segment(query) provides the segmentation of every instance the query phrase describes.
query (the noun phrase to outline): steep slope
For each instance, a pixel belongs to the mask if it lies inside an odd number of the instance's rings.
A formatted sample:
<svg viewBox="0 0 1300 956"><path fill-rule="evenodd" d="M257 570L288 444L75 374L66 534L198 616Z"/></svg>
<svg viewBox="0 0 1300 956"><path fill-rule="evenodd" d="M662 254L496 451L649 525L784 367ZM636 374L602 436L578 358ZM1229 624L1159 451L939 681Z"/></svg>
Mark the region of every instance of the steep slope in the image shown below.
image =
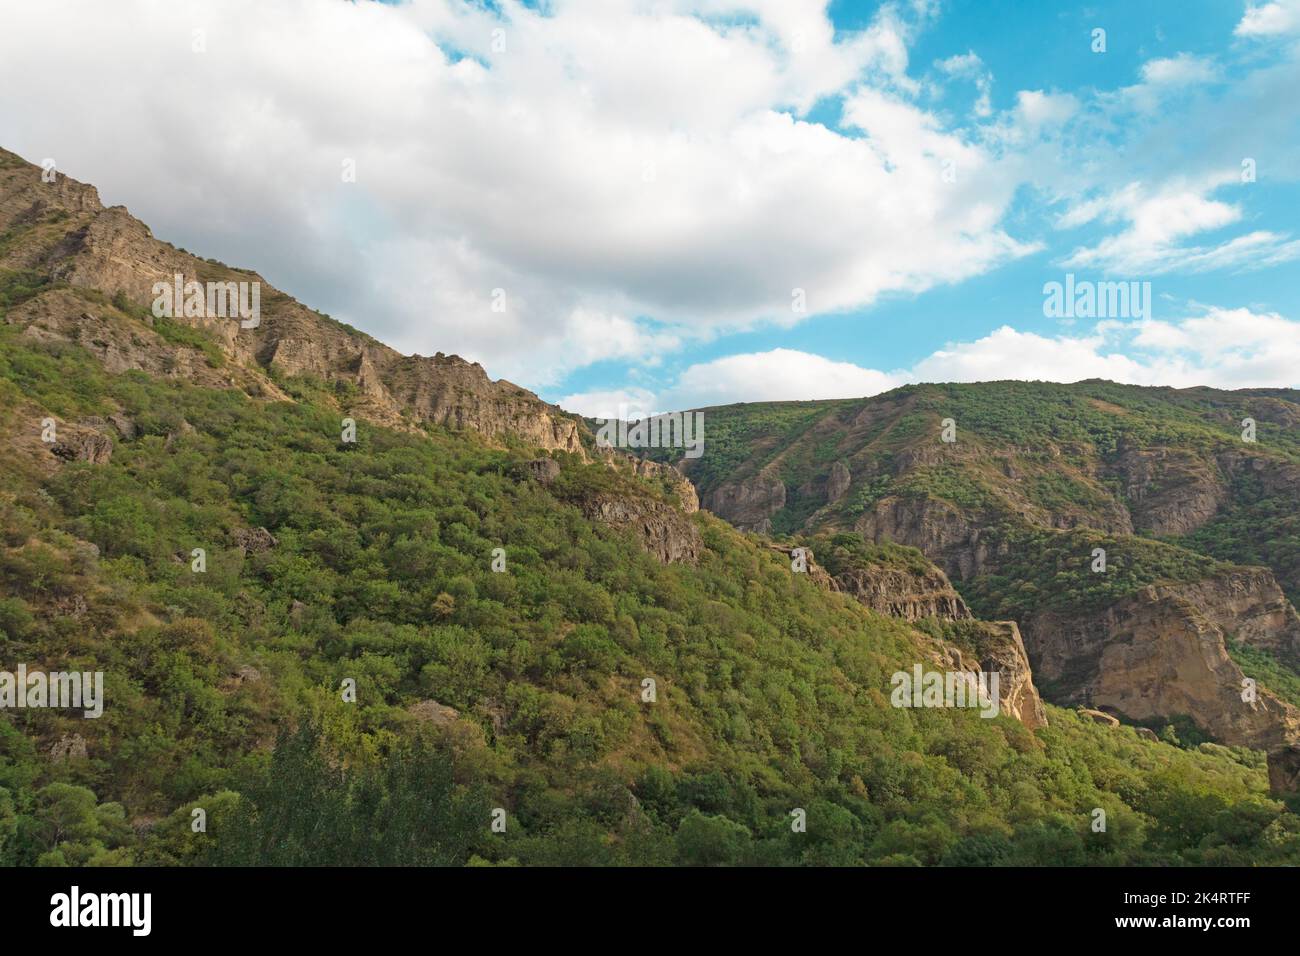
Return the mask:
<svg viewBox="0 0 1300 956"><path fill-rule="evenodd" d="M391 425L427 423L470 430L496 441L515 440L536 448L581 452L579 421L508 381L491 381L480 366L453 356L403 356L365 334L312 311L270 285L256 273L201 259L154 238L149 228L121 207L103 207L95 189L60 174L51 182L43 181L42 170L0 149L0 269L8 273L8 282L40 290L20 307L7 310L5 320L35 338L76 342L97 355L113 372L134 369L217 385L234 385L256 395L283 397L273 382L280 377L311 377L329 385L342 397L347 412ZM179 274L183 283L255 283L259 286L260 322L252 328L235 319L178 314L161 320L151 314L155 283L174 284Z"/></svg>
<svg viewBox="0 0 1300 956"><path fill-rule="evenodd" d="M1287 390L1148 389L1088 381L1071 386L1007 382L976 385L914 386L866 400L748 405L705 410L707 454L696 463L683 462L704 501L742 529L802 534L828 529L851 530L868 543L895 542L917 548L947 572L980 616L1016 620L1040 685L1052 700L1098 706L1138 722L1188 717L1216 740L1268 749L1282 762L1299 742L1295 707L1266 688L1254 702L1241 699L1246 675L1228 650L1233 642L1262 652L1286 670L1300 665L1300 621L1293 607L1300 566L1300 394ZM1246 418L1254 421L1254 441L1244 440Z"/></svg>

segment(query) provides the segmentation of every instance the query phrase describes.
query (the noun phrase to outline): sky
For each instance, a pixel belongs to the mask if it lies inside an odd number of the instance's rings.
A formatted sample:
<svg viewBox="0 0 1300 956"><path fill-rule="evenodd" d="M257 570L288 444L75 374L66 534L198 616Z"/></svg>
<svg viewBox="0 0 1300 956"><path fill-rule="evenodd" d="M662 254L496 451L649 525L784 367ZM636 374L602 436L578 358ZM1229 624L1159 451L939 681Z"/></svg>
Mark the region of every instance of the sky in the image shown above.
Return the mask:
<svg viewBox="0 0 1300 956"><path fill-rule="evenodd" d="M260 273L275 286L407 353L456 353L577 413L627 416L742 401L870 396L908 382L1104 378L1135 384L1297 387L1300 370L1300 0L1122 0L1076 6L1027 0L642 0L347 2L343 0L0 0L0 145L97 186L106 204L124 204L163 240ZM1109 287L1093 308L1051 309L1052 287L1080 294Z"/></svg>

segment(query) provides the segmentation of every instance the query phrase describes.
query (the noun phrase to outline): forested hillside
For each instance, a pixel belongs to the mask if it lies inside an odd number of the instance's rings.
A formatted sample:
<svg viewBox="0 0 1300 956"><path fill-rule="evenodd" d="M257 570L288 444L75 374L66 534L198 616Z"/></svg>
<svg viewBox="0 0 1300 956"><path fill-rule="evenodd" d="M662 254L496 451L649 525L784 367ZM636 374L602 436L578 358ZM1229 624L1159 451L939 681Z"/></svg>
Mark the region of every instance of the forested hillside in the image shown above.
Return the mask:
<svg viewBox="0 0 1300 956"><path fill-rule="evenodd" d="M801 541L824 531L850 531L868 542L911 545L944 568L977 616L1018 622L1039 688L1049 702L1094 706L1148 728L1172 721L1192 736L1268 750L1275 784L1292 789L1300 762L1300 713L1294 706L1300 663L1300 621L1293 604L1300 592L1300 400L1296 391L1145 388L1089 380L1072 385L1026 382L910 386L862 400L741 405L705 410L710 452L697 461L680 460L706 506L741 528ZM1242 699L1243 680L1265 690L1260 699ZM674 452L659 448L651 455L672 462Z"/></svg>
<svg viewBox="0 0 1300 956"><path fill-rule="evenodd" d="M0 710L0 862L11 865L258 864L1268 864L1300 862L1300 821L1271 790L1264 749L1199 742L1166 720L1155 737L1049 705L1045 727L966 709L892 707L891 674L965 650L984 633L975 620L878 613L866 598L796 569L790 555L699 510L670 476L596 454L576 421L455 357L413 361L271 292L261 328L151 315L146 292L156 277L201 261L155 240L121 209L103 209L76 183L42 194L38 170L8 159L0 203L0 397L0 667L104 672L103 717L45 708ZM859 538L824 551L829 572L867 588L876 573L915 575L952 604L943 575L917 551ZM702 462L744 460L719 420Z"/></svg>

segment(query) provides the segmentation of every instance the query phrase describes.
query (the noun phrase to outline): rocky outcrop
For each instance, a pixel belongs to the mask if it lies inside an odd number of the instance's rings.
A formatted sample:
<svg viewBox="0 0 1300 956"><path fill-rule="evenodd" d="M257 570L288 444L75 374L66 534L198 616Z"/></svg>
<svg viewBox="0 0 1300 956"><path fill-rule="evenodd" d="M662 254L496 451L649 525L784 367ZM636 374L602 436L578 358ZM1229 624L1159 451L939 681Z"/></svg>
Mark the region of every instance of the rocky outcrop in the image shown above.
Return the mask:
<svg viewBox="0 0 1300 956"><path fill-rule="evenodd" d="M108 416L108 422L122 439L128 441L133 440L137 437L138 429L134 421L126 415L120 414L112 414Z"/></svg>
<svg viewBox="0 0 1300 956"><path fill-rule="evenodd" d="M93 428L79 425L65 424L56 427L57 441L49 445L49 450L55 457L67 462L82 461L94 464L107 464L111 459L113 451L113 442L108 436Z"/></svg>
<svg viewBox="0 0 1300 956"><path fill-rule="evenodd" d="M1082 704L1136 722L1186 715L1211 736L1224 743L1273 751L1300 744L1300 712L1265 690L1250 694L1242 671L1226 652L1223 613L1194 602L1185 588L1151 586L1106 608L1065 613L1045 610L1034 615L1024 626L1025 644L1037 679L1059 703Z"/></svg>
<svg viewBox="0 0 1300 956"><path fill-rule="evenodd" d="M976 648L975 652L982 671L1000 673L1001 711L1018 720L1031 730L1047 725L1046 711L1033 681L1032 671L1018 626L1011 621L991 622L981 621L975 623L975 628L971 636Z"/></svg>
<svg viewBox="0 0 1300 956"><path fill-rule="evenodd" d="M1110 727L1118 727L1122 724L1119 719L1102 711L1084 707L1078 707L1077 711L1079 715L1095 723Z"/></svg>
<svg viewBox="0 0 1300 956"><path fill-rule="evenodd" d="M413 703L407 708L407 712L420 721L441 727L452 724L460 717L460 713L455 709L431 699L425 699Z"/></svg>
<svg viewBox="0 0 1300 956"><path fill-rule="evenodd" d="M48 276L56 285L7 313L6 320L33 338L76 342L95 354L111 373L136 369L216 387L238 387L257 397L288 400L267 374L306 376L353 386L347 413L399 428L423 423L474 431L493 444L519 442L532 447L584 455L579 421L513 383L491 380L480 366L453 355L403 356L368 336L308 309L252 273L198 258L155 239L147 226L120 207L103 208L94 189L60 174L53 183L42 183L40 169L0 150L0 233L24 240L6 244L0 267L30 269ZM260 294L260 322L247 329L232 318L173 317L168 321L203 329L223 361L214 361L212 352L158 336L150 310L155 282L173 283L179 273L184 281L257 283Z"/></svg>
<svg viewBox="0 0 1300 956"><path fill-rule="evenodd" d="M663 482L676 498L682 510L688 514L698 511L700 506L698 496L693 484L679 471L674 467L646 459L634 458L632 471L640 477Z"/></svg>
<svg viewBox="0 0 1300 956"><path fill-rule="evenodd" d="M375 348L377 374L399 408L420 421L457 429L472 430L491 440L515 439L532 447L583 454L578 421L542 401L529 391L504 380L492 381L478 363L470 363L457 356L439 353L430 358L418 356L403 357L384 347Z"/></svg>
<svg viewBox="0 0 1300 956"><path fill-rule="evenodd" d="M1276 794L1289 794L1300 793L1300 747L1288 747L1269 753L1267 757L1267 767L1270 791Z"/></svg>
<svg viewBox="0 0 1300 956"><path fill-rule="evenodd" d="M1047 726L1046 711L1035 685L1031 668L1018 627L1014 622L967 621L962 627L960 643L948 643L929 639L930 660L942 670L972 673L998 674L998 711L1019 721L1030 730Z"/></svg>
<svg viewBox="0 0 1300 956"><path fill-rule="evenodd" d="M851 485L851 473L844 461L837 461L832 464L827 480L826 497L828 503L835 503L841 500Z"/></svg>
<svg viewBox="0 0 1300 956"><path fill-rule="evenodd" d="M781 554L789 561L792 572L808 575L808 580L829 591L841 591L840 584L823 567L817 564L812 549L804 546L771 544L768 548Z"/></svg>
<svg viewBox="0 0 1300 956"><path fill-rule="evenodd" d="M842 571L834 579L838 589L849 594L864 605L879 613L912 621L933 617L950 620L970 619L972 614L945 574L937 567L931 566L923 571L881 564L871 564Z"/></svg>
<svg viewBox="0 0 1300 956"><path fill-rule="evenodd" d="M723 483L706 494L704 501L704 507L741 530L769 534L772 530L770 517L786 506L786 487L780 479L762 474L750 478Z"/></svg>
<svg viewBox="0 0 1300 956"><path fill-rule="evenodd" d="M661 485L676 499L682 511L688 514L699 511L699 500L694 486L686 476L675 466L627 454L616 449L598 447L595 452L610 468L622 471Z"/></svg>
<svg viewBox="0 0 1300 956"><path fill-rule="evenodd" d="M85 759L88 755L87 741L80 733L66 733L48 749L51 762L57 764L70 760Z"/></svg>
<svg viewBox="0 0 1300 956"><path fill-rule="evenodd" d="M279 542L266 528L260 527L253 529L237 529L232 532L232 538L236 546L242 549L245 555L259 554L268 551L277 546Z"/></svg>
<svg viewBox="0 0 1300 956"><path fill-rule="evenodd" d="M977 524L955 505L938 498L888 496L876 502L857 519L853 529L872 543L894 542L919 549L931 560L939 564L950 577L965 579L981 572L1003 545L994 545Z"/></svg>
<svg viewBox="0 0 1300 956"><path fill-rule="evenodd" d="M1196 582L1165 585L1162 589L1165 594L1184 600L1226 635L1243 644L1269 651L1296 666L1300 666L1300 616L1283 593L1271 571L1257 566L1230 569Z"/></svg>
<svg viewBox="0 0 1300 956"><path fill-rule="evenodd" d="M1128 505L1136 530L1156 535L1179 535L1191 532L1211 519L1228 498L1228 490L1214 464L1192 453L1166 447L1132 448L1121 451L1111 470L1122 482L1122 495Z"/></svg>
<svg viewBox="0 0 1300 956"><path fill-rule="evenodd" d="M917 636L928 650L931 661L946 670L980 673L999 673L999 710L1017 719L1030 729L1047 725L1046 712L1033 680L1033 673L1016 623L976 621L940 568L914 570L881 564L859 565L833 576L817 563L810 547L774 544L768 546L792 562L792 570L799 566L812 582L828 590L848 594L876 613L913 621L931 617L961 622L959 642L944 642L918 631Z"/></svg>
<svg viewBox="0 0 1300 956"><path fill-rule="evenodd" d="M689 518L679 509L668 503L647 497L600 493L590 496L581 502L581 508L588 518L631 533L642 547L665 564L681 561L695 563L704 547L698 530Z"/></svg>
<svg viewBox="0 0 1300 956"><path fill-rule="evenodd" d="M555 460L547 458L539 458L527 462L526 466L529 477L543 484L549 484L559 477L561 470L560 464Z"/></svg>

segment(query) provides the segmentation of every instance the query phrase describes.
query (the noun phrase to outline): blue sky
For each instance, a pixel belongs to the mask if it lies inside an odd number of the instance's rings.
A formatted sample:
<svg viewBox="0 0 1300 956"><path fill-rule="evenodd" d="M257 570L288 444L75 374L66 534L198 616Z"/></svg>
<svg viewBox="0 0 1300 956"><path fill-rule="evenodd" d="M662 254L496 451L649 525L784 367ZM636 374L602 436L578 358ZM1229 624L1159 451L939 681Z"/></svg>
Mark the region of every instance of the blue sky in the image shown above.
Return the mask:
<svg viewBox="0 0 1300 956"><path fill-rule="evenodd" d="M963 0L565 0L493 3L200 0L158 8L144 0L120 0L113 10L68 0L10 0L0 41L0 123L7 147L94 184L179 246L258 270L281 289L410 353L456 352L577 412L627 414L737 401L867 395L911 381L1097 377L1176 386L1296 386L1300 361L1300 100L1300 0L1154 0L1077 5ZM1044 284L1149 282L1150 309L1071 318L1044 315Z"/></svg>
<svg viewBox="0 0 1300 956"><path fill-rule="evenodd" d="M941 285L918 294L894 293L866 307L815 316L793 328L765 328L719 338L667 361L653 378L667 382L689 365L716 360L737 352L760 353L778 349L797 350L876 369L906 369L944 345L978 339L1005 325L1045 336L1069 334L1076 323L1043 316L1043 285L1074 271L1079 279L1144 279L1154 283L1153 318L1178 319L1213 305L1300 316L1300 272L1294 259L1264 269L1248 265L1204 271L1180 268L1154 276L1149 270L1067 268L1059 264L1074 248L1100 243L1111 230L1099 222L1066 229L1055 223L1062 210L1037 195L1022 195L1007 217L1014 235L1041 243L1043 249L957 283ZM991 5L974 0L945 2L931 27L920 33L910 51L915 75L953 56L976 53L986 70L989 105L995 111L1012 110L1021 89L1068 93L1086 103L1141 82L1145 63L1188 56L1214 63L1217 74L1198 94L1215 103L1230 102L1234 83L1285 62L1292 52L1233 35L1247 7L1218 0L1143 3L1113 2L1066 8L1024 0ZM1168 104L1157 122L1122 116L1109 136L1079 158L1112 167L1116 176L1151 182L1162 172L1149 156L1124 157L1147 125L1183 127L1181 137L1171 137L1157 156L1175 167L1183 157L1200 160L1218 150L1226 165L1247 154L1262 162L1274 150L1279 165L1249 186L1229 187L1214 194L1241 203L1248 228L1289 234L1296 226L1300 195L1292 163L1300 122L1292 111L1289 124L1272 128L1279 141L1244 130L1240 139L1205 141L1207 134L1225 131L1203 120L1195 101ZM566 391L617 390L619 381L637 373L627 364L612 361L580 371L559 387L544 391L560 400ZM958 129L970 121L979 94L974 84L953 84L937 93L933 103ZM841 36L868 25L880 5L861 2L834 2L828 12ZM859 133L838 127L839 98L827 98L807 117L851 136ZM1198 236L1208 242L1227 241L1243 229L1240 223ZM1105 54L1092 50L1092 30L1106 29ZM1297 385L1299 371L1286 384Z"/></svg>

